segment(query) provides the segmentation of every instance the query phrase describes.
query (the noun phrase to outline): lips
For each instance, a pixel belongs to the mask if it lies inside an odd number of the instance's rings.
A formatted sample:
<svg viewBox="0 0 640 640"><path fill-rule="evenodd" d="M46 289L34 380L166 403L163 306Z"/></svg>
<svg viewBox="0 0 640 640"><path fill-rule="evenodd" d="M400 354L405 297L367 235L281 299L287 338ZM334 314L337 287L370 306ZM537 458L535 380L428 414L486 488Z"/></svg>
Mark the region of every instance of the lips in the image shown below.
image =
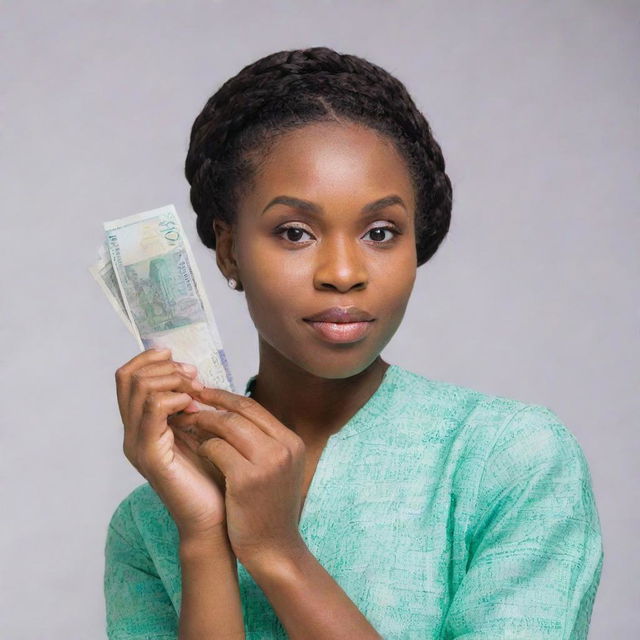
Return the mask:
<svg viewBox="0 0 640 640"><path fill-rule="evenodd" d="M323 339L335 343L349 343L358 341L365 337L369 331L371 324L375 319L367 312L356 307L331 307L304 319Z"/></svg>
<svg viewBox="0 0 640 640"><path fill-rule="evenodd" d="M348 307L332 307L324 310L311 316L304 318L305 321L314 322L341 323L350 323L369 322L375 320L369 313L354 306Z"/></svg>

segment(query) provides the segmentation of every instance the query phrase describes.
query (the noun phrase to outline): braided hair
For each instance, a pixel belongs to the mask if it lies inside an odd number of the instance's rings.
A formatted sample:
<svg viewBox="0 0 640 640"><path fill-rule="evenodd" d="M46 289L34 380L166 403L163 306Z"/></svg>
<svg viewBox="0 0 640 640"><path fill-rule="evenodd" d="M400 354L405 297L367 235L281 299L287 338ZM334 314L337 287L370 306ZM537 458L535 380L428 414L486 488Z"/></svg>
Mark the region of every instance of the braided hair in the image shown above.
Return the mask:
<svg viewBox="0 0 640 640"><path fill-rule="evenodd" d="M327 47L314 47L305 49L285 50L268 55L246 66L235 76L227 80L207 102L193 123L185 166L185 175L190 185L190 200L197 217L197 232L204 245L214 250L216 241L213 225L215 218L232 225L235 219L239 198L249 189L259 167L280 135L315 122L346 120L369 127L391 140L407 164L416 196L415 226L417 266L421 266L431 258L448 232L452 205L452 188L441 150L424 115L419 111L403 83L382 68L360 57L339 53Z"/></svg>

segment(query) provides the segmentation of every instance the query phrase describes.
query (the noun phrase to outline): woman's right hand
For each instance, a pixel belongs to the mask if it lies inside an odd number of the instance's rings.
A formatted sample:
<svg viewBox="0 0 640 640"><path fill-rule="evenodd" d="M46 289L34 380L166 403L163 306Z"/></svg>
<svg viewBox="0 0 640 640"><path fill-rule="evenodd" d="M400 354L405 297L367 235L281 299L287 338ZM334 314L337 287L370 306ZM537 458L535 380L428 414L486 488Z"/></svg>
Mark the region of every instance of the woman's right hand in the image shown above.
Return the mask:
<svg viewBox="0 0 640 640"><path fill-rule="evenodd" d="M147 349L117 369L115 374L118 404L124 427L124 453L133 466L145 477L162 500L173 517L182 538L218 533L226 521L223 480L214 480L206 462L195 451L199 443L195 438L172 428L167 420L170 415L188 407L193 400L190 394L202 389L203 385L195 379L197 372L194 366L187 365L186 371L181 364L172 360L170 350ZM215 476L222 479L222 473Z"/></svg>

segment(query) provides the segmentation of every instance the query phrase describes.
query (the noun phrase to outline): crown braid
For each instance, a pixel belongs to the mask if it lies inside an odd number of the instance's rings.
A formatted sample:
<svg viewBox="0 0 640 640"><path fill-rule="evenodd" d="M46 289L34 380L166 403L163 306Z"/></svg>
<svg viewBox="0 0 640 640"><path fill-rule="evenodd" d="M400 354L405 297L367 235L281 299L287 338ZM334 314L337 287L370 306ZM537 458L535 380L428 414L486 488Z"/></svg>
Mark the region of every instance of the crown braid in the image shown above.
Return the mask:
<svg viewBox="0 0 640 640"><path fill-rule="evenodd" d="M314 122L347 120L365 125L388 137L406 161L416 193L415 233L418 267L427 262L436 251L449 229L452 204L452 189L441 150L424 115L418 109L402 82L380 67L360 57L339 53L327 47L314 47L306 49L286 50L268 55L246 66L235 76L227 80L207 102L193 123L185 166L185 175L191 187L190 200L197 217L197 231L204 245L215 250L214 218L233 223L236 214L238 198L251 184L260 161L265 159L271 146L279 135Z"/></svg>

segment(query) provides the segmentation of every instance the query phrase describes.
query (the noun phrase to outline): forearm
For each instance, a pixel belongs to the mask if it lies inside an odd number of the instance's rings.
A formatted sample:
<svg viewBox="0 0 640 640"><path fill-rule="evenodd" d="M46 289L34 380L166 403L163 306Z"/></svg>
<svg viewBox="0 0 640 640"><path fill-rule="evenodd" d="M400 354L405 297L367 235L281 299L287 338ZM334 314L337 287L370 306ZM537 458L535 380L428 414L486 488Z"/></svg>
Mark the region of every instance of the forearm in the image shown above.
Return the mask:
<svg viewBox="0 0 640 640"><path fill-rule="evenodd" d="M257 559L248 563L247 569L266 595L291 640L352 640L356 637L360 640L381 640L380 636L362 613L308 549L305 545L302 549L287 558Z"/></svg>
<svg viewBox="0 0 640 640"><path fill-rule="evenodd" d="M179 554L182 572L182 599L179 623L179 640L245 640L244 627L235 556L232 552L225 528L218 534L205 539L181 536Z"/></svg>

